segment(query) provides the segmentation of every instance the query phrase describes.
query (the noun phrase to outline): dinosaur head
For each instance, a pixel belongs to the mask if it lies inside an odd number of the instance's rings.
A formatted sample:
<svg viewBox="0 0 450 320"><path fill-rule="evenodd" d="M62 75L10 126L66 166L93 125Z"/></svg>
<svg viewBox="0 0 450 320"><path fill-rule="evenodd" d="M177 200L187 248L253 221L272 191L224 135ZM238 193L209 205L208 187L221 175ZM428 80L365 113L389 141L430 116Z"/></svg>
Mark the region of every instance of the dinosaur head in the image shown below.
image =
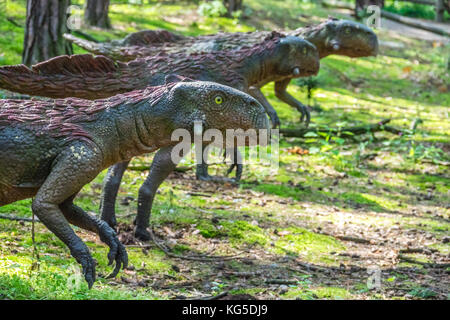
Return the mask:
<svg viewBox="0 0 450 320"><path fill-rule="evenodd" d="M379 46L377 37L373 30L363 24L347 20L343 20L331 18L319 25L295 30L292 34L303 37L314 44L318 48L320 57L322 58L332 54L342 55L350 57L364 57L377 55Z"/></svg>
<svg viewBox="0 0 450 320"><path fill-rule="evenodd" d="M225 136L228 129L236 130L241 129L245 131L249 129L269 129L269 123L264 109L261 104L252 97L245 93L227 86L212 82L196 81L189 82L181 81L171 88L168 100L168 104L172 110L174 124L176 128L184 128L193 133L194 126L194 122L201 122L203 130L214 129L220 131Z"/></svg>
<svg viewBox="0 0 450 320"><path fill-rule="evenodd" d="M368 27L362 24L346 20L331 20L329 28L333 30L330 34L330 36L327 40L328 47L332 48L335 54L343 55L351 57L357 57L376 56L378 53L378 40L376 34Z"/></svg>
<svg viewBox="0 0 450 320"><path fill-rule="evenodd" d="M277 51L273 56L274 58L281 57L276 60L277 73L284 76L290 76L294 78L301 77L306 77L315 75L318 73L320 66L320 61L317 49L313 44L299 37L289 36L281 39L276 49Z"/></svg>

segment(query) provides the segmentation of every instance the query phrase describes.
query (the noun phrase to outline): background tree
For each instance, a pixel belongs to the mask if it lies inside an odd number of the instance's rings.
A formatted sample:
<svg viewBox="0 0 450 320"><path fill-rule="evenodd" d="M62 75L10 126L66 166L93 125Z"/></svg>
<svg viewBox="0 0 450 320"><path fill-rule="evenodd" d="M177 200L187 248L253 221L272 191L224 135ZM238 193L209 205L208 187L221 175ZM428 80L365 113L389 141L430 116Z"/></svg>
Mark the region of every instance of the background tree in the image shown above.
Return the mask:
<svg viewBox="0 0 450 320"><path fill-rule="evenodd" d="M72 54L72 47L70 42L66 41L63 37L64 33L70 32L66 24L68 15L66 10L70 4L70 0L27 0L27 12L22 61L25 65L31 65L48 59L57 56L65 54Z"/></svg>
<svg viewBox="0 0 450 320"><path fill-rule="evenodd" d="M242 10L242 6L243 0L223 0L224 4L228 11L228 15L231 16L233 12L240 10Z"/></svg>
<svg viewBox="0 0 450 320"><path fill-rule="evenodd" d="M101 28L107 29L111 28L111 23L108 15L109 11L110 0L87 0L85 5L84 18L86 24L91 26L95 26Z"/></svg>

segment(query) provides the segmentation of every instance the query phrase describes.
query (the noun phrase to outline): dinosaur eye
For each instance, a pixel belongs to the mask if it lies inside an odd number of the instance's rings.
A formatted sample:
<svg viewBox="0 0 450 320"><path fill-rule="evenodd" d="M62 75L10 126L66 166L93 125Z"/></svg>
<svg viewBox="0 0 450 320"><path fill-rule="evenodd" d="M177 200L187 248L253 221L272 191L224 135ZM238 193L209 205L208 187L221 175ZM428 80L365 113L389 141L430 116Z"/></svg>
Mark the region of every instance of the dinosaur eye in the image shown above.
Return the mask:
<svg viewBox="0 0 450 320"><path fill-rule="evenodd" d="M215 103L219 105L223 103L224 99L222 96L219 95L215 97Z"/></svg>
<svg viewBox="0 0 450 320"><path fill-rule="evenodd" d="M307 49L305 48L304 47L303 52L306 56L307 52Z"/></svg>
<svg viewBox="0 0 450 320"><path fill-rule="evenodd" d="M345 31L346 34L350 34L351 33L351 29L350 28L346 28Z"/></svg>

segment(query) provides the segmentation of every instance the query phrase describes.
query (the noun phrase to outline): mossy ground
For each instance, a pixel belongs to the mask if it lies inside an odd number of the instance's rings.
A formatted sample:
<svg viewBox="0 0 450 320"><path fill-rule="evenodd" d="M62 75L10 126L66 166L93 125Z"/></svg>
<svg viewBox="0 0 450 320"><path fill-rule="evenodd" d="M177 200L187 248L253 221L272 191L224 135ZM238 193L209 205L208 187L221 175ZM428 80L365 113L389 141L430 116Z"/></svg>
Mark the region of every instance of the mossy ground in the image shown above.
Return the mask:
<svg viewBox="0 0 450 320"><path fill-rule="evenodd" d="M233 293L247 293L259 298L306 299L379 299L448 298L448 284L449 225L450 181L448 165L450 145L449 95L447 61L450 49L441 44L415 40L378 30L380 40L401 42L407 48L401 51L382 47L379 57L356 59L334 56L324 59L318 79L318 87L310 104L320 106L321 111L312 113L313 125L335 127L374 123L385 118L392 118L391 125L407 130L415 118L424 120L414 133L398 136L384 132L347 139L313 136L304 139L283 138L280 145L280 168L276 174L265 167L257 164L246 167L241 186L196 182L192 171L173 174L161 187L155 202L151 222L157 232L177 253L188 254L192 251L217 255L238 255L238 258L215 263L188 261L170 258L152 244L142 246L132 238L132 222L136 207L137 191L148 172L126 171L117 207L121 229L121 239L127 244L132 270L126 270L113 280L100 279L90 291L82 280L79 287L70 286L79 268L65 246L40 224L36 223L36 243L39 261L33 255L31 224L0 220L0 299L163 299L214 294L227 290ZM293 0L246 0L253 13L245 20L199 17L194 2L159 2L143 7L125 4L113 4L110 9L114 30L82 29L100 40L119 38L135 30L163 28L191 35L224 31L248 31L258 29L293 28L322 20L330 13L312 3ZM0 23L0 65L20 63L24 29L2 19ZM106 261L107 248L93 235L76 228L98 262L98 273L105 276L111 270ZM299 113L274 98L272 83L262 90L278 111L284 127L300 127ZM82 191L76 202L89 212L97 213L103 173ZM30 199L0 208L0 214L31 217ZM25 18L24 1L8 1L6 14L22 26ZM305 90L293 82L288 90L300 100L308 103ZM374 266L378 267L380 286L373 288L369 284ZM150 164L151 156L134 159L133 165ZM309 154L301 155L289 152L295 146L310 150ZM215 165L212 173L224 175L226 165ZM418 253L403 251L408 248L423 249Z"/></svg>

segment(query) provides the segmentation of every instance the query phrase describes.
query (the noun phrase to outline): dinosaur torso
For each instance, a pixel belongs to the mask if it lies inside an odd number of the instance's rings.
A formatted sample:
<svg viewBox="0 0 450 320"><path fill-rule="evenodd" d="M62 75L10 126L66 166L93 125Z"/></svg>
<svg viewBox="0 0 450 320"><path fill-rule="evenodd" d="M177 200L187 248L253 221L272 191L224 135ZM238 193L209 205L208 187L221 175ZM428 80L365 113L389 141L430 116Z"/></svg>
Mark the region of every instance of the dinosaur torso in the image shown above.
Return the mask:
<svg viewBox="0 0 450 320"><path fill-rule="evenodd" d="M95 154L96 160L95 164L100 170L118 162L174 144L171 140L173 129L182 128L192 131L193 122L197 119L214 128L221 130L228 128L267 128L264 110L254 99L244 93L216 83L197 81L178 84L172 83L117 95L111 98L92 101L74 98L43 101L39 100L0 100L0 188L0 206L33 195L44 181L51 170L53 164L63 154L69 153L75 161L82 161L87 154ZM223 108L228 110L229 115L224 115L219 107L211 107L214 103L214 94L219 94L224 101ZM95 165L86 160L86 166ZM74 172L79 169L78 165L73 167Z"/></svg>
<svg viewBox="0 0 450 320"><path fill-rule="evenodd" d="M315 47L308 42L294 37L285 37L274 32L260 44L244 49L194 53L175 52L171 53L161 52L157 55L140 58L127 63L115 62L102 56L94 57L89 55L61 56L36 65L29 69L24 66L0 67L0 84L3 88L24 93L51 97L55 98L71 96L89 99L102 98L152 85L159 85L163 83L166 76L172 74L176 74L198 80L212 81L246 91L249 86L261 86L268 82L293 77L292 69L298 67L300 72L297 76L304 76L317 73L319 67L317 53ZM291 51L283 47L288 46L297 50Z"/></svg>

